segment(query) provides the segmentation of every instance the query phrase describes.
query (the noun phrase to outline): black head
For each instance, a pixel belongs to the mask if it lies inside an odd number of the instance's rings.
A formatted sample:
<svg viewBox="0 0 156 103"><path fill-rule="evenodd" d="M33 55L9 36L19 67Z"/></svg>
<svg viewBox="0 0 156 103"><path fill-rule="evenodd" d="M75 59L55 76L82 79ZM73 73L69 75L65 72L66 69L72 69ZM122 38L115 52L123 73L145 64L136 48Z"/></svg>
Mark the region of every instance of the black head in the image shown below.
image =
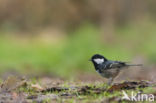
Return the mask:
<svg viewBox="0 0 156 103"><path fill-rule="evenodd" d="M100 64L108 60L103 56L99 54L96 54L92 56L91 59L91 61L95 64L93 65L97 64Z"/></svg>

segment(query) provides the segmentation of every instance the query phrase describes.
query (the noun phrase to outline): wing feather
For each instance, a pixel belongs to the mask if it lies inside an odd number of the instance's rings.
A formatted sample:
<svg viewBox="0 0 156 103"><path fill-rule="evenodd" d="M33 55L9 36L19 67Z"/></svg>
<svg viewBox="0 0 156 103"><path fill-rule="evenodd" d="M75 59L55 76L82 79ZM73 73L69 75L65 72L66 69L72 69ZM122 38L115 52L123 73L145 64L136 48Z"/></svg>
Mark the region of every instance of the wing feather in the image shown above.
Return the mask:
<svg viewBox="0 0 156 103"><path fill-rule="evenodd" d="M121 68L126 66L126 63L125 62L115 61L111 63L109 63L108 68Z"/></svg>

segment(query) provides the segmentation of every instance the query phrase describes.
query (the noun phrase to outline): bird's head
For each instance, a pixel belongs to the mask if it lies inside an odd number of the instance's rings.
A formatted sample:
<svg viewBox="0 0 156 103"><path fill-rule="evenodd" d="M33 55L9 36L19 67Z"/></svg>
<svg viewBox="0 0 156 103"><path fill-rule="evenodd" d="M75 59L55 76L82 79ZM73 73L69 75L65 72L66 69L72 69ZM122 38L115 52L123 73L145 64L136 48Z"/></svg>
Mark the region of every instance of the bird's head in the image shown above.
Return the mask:
<svg viewBox="0 0 156 103"><path fill-rule="evenodd" d="M103 56L99 54L96 54L92 56L90 60L91 61L95 64L93 65L97 64L101 64L105 62L106 61L108 60Z"/></svg>

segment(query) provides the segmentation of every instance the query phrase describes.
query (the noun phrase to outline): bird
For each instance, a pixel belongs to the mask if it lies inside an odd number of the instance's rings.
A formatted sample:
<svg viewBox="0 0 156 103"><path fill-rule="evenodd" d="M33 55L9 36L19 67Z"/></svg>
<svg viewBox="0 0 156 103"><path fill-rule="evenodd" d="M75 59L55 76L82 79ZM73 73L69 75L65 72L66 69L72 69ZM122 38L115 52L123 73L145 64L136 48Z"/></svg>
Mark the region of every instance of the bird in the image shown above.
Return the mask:
<svg viewBox="0 0 156 103"><path fill-rule="evenodd" d="M115 78L116 77L117 77L121 70L123 70L125 68L132 66L142 66L142 64L128 64L127 62L117 61L109 60L102 55L98 54L94 54L91 58L90 60L93 64L96 71L97 72L103 77L107 79L108 79L108 83L106 84L111 85L113 81Z"/></svg>

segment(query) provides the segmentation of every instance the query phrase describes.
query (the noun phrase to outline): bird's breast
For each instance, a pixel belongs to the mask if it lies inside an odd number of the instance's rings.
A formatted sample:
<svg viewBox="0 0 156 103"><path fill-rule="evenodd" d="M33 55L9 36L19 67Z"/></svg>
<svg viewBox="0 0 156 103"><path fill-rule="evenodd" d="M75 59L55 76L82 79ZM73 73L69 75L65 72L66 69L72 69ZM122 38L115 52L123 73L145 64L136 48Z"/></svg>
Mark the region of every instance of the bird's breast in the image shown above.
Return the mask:
<svg viewBox="0 0 156 103"><path fill-rule="evenodd" d="M119 74L120 70L118 69L106 69L108 70L103 70L99 71L101 70L96 70L101 76L106 78L115 77Z"/></svg>

